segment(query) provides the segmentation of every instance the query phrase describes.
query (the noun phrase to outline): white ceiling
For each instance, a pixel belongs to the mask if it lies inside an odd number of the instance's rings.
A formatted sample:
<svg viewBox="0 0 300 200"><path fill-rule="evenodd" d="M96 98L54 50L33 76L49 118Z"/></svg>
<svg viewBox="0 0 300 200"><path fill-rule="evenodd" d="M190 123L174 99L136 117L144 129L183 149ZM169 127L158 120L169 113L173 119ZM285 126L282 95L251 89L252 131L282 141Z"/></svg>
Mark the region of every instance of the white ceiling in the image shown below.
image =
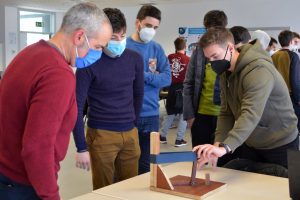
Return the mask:
<svg viewBox="0 0 300 200"><path fill-rule="evenodd" d="M188 2L197 2L197 0L0 0L0 5L4 5L24 8L35 9L54 11L65 11L73 5L80 2L92 2L96 4L100 7L102 8L109 7L124 7L135 6L149 3L158 5L163 4L170 4Z"/></svg>

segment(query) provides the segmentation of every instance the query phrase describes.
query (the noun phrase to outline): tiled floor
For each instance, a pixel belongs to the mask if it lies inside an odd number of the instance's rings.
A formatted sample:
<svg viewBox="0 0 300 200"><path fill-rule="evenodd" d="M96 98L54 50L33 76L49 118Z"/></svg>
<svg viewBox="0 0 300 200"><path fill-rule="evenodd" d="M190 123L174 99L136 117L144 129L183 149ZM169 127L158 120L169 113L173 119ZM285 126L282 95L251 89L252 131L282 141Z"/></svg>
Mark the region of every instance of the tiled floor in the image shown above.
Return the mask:
<svg viewBox="0 0 300 200"><path fill-rule="evenodd" d="M61 164L61 169L59 174L59 178L60 194L64 200L84 194L92 191L92 187L91 172L84 171L75 167L75 153L76 151L73 139L72 137L69 147L67 155L65 159ZM191 148L190 134L190 130L187 130L186 134L185 139L188 143L188 145L181 147L174 147L176 137L176 133L177 133L175 128L172 128L167 136L168 144L161 144L161 151L167 152L170 151L190 151L192 147ZM166 116L166 110L165 112L163 101L161 101L161 107L160 111L161 115L161 121L164 116Z"/></svg>

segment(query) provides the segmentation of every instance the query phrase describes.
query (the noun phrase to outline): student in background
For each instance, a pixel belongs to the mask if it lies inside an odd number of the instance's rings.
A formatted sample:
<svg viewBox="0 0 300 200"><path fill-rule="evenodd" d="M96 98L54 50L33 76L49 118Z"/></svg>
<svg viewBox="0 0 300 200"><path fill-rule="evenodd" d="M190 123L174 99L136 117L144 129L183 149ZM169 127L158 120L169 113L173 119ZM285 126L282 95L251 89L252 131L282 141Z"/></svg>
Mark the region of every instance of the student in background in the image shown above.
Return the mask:
<svg viewBox="0 0 300 200"><path fill-rule="evenodd" d="M135 23L135 31L131 36L127 38L127 48L136 51L142 55L144 62L144 98L139 120L137 122L141 152L141 156L139 162L139 174L145 173L150 171L150 132L159 130L159 95L160 89L170 85L171 81L171 76L169 62L162 47L157 43L153 39L160 24L161 18L161 11L153 5L145 5L140 8L137 15Z"/></svg>
<svg viewBox="0 0 300 200"><path fill-rule="evenodd" d="M101 9L90 3L82 3L74 6L67 11L63 19L60 30L48 41L41 40L21 51L13 60L7 68L0 85L0 199L7 200L60 200L57 178L59 169L59 162L64 159L69 144L70 134L75 124L77 113L75 87L75 77L70 65L80 68L89 66L101 57L101 51L111 36L111 24Z"/></svg>
<svg viewBox="0 0 300 200"><path fill-rule="evenodd" d="M178 147L186 145L188 143L184 140L184 136L186 131L187 123L183 119L182 111L183 109L183 98L182 93L183 87L183 83L188 65L189 61L189 57L185 55L186 46L186 42L184 38L178 37L174 42L176 52L168 56L171 68L172 79L172 83L170 87L169 87L166 105L167 115L164 120L162 128L160 134L160 143L167 144L167 139L166 137L171 126L176 116L179 115L179 120L178 124L177 137L175 143L175 147Z"/></svg>
<svg viewBox="0 0 300 200"><path fill-rule="evenodd" d="M283 77L288 88L295 112L298 118L298 128L300 131L300 120L299 122L300 116L300 63L298 55L294 52L295 46L294 42L293 44L294 33L288 30L285 30L281 32L280 33L278 37L279 42L282 47L282 48L272 55L272 59L274 64L276 68Z"/></svg>
<svg viewBox="0 0 300 200"><path fill-rule="evenodd" d="M251 38L252 41L256 39L259 41L262 46L263 49L266 50L267 50L269 43L271 39L271 38L265 31L259 30L257 30L253 32L252 31Z"/></svg>
<svg viewBox="0 0 300 200"><path fill-rule="evenodd" d="M299 44L300 46L300 35L296 32L291 32L293 33L293 37L292 41L293 45L294 45L298 47Z"/></svg>
<svg viewBox="0 0 300 200"><path fill-rule="evenodd" d="M104 11L112 24L113 32L112 36L108 44L103 50L104 53L101 60L99 60L87 69L79 69L76 73L77 83L76 90L78 109L78 116L76 125L74 129L74 137L77 149L76 162L77 167L89 170L91 156L91 162L93 185L94 190L114 183L114 180L121 181L138 175L138 163L140 152L137 129L135 125L139 117L143 99L144 80L143 69L144 66L142 57L138 53L126 48L126 20L124 15L119 9L113 8L105 8ZM89 108L87 125L88 125L86 138L85 140L83 117L83 109L87 98Z"/></svg>
<svg viewBox="0 0 300 200"><path fill-rule="evenodd" d="M200 144L213 143L217 119L220 111L220 96L219 79L216 73L212 69L211 65L207 62L202 49L198 44L191 57L183 85L184 86L183 93L183 116L185 120L187 120L188 125L191 129L191 133L192 145L193 147ZM226 27L227 25L227 16L222 10L212 10L205 14L203 23L206 29L217 26Z"/></svg>
<svg viewBox="0 0 300 200"><path fill-rule="evenodd" d="M293 32L293 36L292 43L293 46L292 46L291 50L297 54L300 59L299 44L300 46L300 36L297 32Z"/></svg>
<svg viewBox="0 0 300 200"><path fill-rule="evenodd" d="M245 27L239 26L235 26L229 29L232 34L234 38L235 43L235 47L236 49L240 47L245 44L246 44L251 40L251 36L249 32Z"/></svg>
<svg viewBox="0 0 300 200"><path fill-rule="evenodd" d="M272 37L271 38L271 39L268 46L266 50L267 50L267 53L268 51L271 57L276 51L277 49L277 44L278 44L277 40Z"/></svg>

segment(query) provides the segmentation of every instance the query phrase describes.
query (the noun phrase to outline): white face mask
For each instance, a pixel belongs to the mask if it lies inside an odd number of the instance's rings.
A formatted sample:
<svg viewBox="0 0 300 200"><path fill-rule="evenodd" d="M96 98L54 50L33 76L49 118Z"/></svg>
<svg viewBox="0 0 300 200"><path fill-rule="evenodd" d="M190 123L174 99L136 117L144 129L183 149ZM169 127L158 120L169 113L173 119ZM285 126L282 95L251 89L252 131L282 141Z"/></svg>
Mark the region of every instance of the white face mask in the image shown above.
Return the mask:
<svg viewBox="0 0 300 200"><path fill-rule="evenodd" d="M293 44L289 46L289 50L295 52L299 51L298 50L298 46Z"/></svg>
<svg viewBox="0 0 300 200"><path fill-rule="evenodd" d="M141 29L139 33L140 38L143 42L147 43L151 41L154 37L156 33L155 29L153 28L152 28L145 27Z"/></svg>
<svg viewBox="0 0 300 200"><path fill-rule="evenodd" d="M277 51L271 50L270 50L269 53L270 57L271 56Z"/></svg>

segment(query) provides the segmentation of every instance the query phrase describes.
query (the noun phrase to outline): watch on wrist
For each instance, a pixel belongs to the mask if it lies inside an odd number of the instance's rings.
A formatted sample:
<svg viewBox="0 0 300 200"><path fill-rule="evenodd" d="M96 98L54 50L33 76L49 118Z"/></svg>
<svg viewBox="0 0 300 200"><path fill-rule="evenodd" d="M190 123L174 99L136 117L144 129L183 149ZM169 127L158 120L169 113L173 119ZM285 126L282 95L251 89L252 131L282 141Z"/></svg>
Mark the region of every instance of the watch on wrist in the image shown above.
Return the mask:
<svg viewBox="0 0 300 200"><path fill-rule="evenodd" d="M219 147L221 147L225 148L226 152L226 154L230 154L232 152L230 148L227 144L221 142L219 145Z"/></svg>

